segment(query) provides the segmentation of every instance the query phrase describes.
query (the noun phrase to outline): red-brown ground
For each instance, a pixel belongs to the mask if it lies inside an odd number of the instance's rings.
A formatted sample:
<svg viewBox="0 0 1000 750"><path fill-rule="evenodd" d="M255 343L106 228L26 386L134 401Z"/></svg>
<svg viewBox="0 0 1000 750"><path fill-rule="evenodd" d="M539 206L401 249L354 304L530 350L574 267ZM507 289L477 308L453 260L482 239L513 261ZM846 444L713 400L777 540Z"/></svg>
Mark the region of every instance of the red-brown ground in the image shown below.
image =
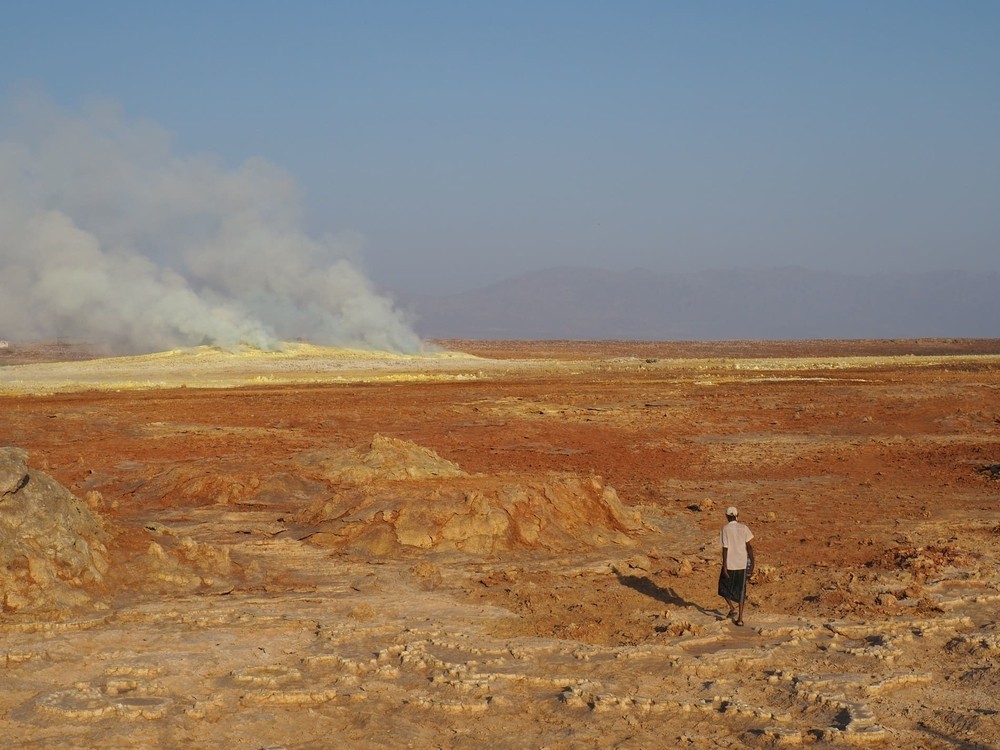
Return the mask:
<svg viewBox="0 0 1000 750"><path fill-rule="evenodd" d="M466 607L499 607L508 614L475 621L486 639L520 644L558 639L630 659L619 649L669 647L679 656L748 648L780 649L809 630L812 645L756 668L681 663L669 690L710 713L688 717L615 702L615 719L590 732L581 729L600 706L583 681L577 690L589 713L572 714L576 693L564 693L565 716L555 702L510 714L501 701L453 709L443 734L416 721L385 735L371 728L377 710L412 704L390 692L369 703L370 719L339 724L332 703L314 732L293 736L294 719L282 718L258 746L325 747L323 732L340 726L351 745L608 747L738 746L745 742L845 745L861 742L927 747L991 747L998 740L997 668L969 631L995 640L1000 483L988 468L1000 461L1000 341L927 340L876 342L443 342L445 346L497 362L467 378L297 383L216 387L0 395L0 444L27 449L31 462L77 494L100 491L122 561L144 553L151 524L175 524L197 540L231 546L237 559L242 542L290 533L292 516L306 505L288 494L294 481L316 482L301 460L312 451L363 447L378 433L426 448L470 474L541 479L555 472L598 477L647 524L630 545L551 552L542 546L469 557L429 550L373 560L311 544L308 554L331 555L361 581L367 566L386 579L374 588L384 595L398 564L417 588ZM744 631L716 620L717 533L727 505L736 505L755 534L758 564ZM839 698L812 700L808 686L823 673L864 674L868 683L901 672L916 675L898 696L865 691L881 732L853 735ZM899 622L924 623L960 615L971 620L947 626L948 638L887 659L850 651L878 647L899 635ZM735 670L761 682L745 699L783 708L791 718L729 711L715 693L738 694L726 679ZM11 735L28 730L36 748L58 733L32 719L30 687L4 709ZM253 594L318 584L319 573L290 567L236 585ZM144 591L116 588L112 580L111 607L142 607ZM89 726L67 735L105 741L118 730ZM379 604L353 603L356 621L379 620ZM848 646L831 622L869 627ZM502 728L521 715L524 744L515 744ZM52 356L22 345L10 357L36 362ZM205 741L222 737L191 727L176 740ZM266 503L253 494L277 481ZM630 694L653 689L639 677ZM977 594L955 600L951 586ZM701 673L715 688L697 688Z"/></svg>

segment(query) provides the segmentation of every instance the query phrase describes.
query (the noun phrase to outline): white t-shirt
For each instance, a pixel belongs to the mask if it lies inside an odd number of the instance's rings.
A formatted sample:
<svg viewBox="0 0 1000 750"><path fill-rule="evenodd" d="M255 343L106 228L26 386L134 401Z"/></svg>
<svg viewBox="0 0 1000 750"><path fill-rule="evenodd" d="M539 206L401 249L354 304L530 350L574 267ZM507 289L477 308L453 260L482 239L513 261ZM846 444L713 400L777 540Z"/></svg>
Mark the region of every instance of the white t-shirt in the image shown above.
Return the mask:
<svg viewBox="0 0 1000 750"><path fill-rule="evenodd" d="M721 547L728 549L726 561L728 570L745 570L748 562L746 544L754 538L752 533L746 525L734 520L727 523L722 529L720 535Z"/></svg>

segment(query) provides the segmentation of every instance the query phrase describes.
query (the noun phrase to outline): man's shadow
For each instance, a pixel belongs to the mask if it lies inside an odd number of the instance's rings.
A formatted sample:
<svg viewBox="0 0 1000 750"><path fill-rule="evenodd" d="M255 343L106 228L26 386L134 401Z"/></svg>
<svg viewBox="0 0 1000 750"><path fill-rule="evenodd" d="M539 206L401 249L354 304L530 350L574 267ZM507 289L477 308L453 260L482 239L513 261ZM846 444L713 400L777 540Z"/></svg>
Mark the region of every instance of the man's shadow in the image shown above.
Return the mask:
<svg viewBox="0 0 1000 750"><path fill-rule="evenodd" d="M621 584L664 604L679 607L687 607L696 609L703 614L718 618L723 616L721 611L707 609L696 603L686 600L670 588L661 587L647 576L626 575L616 571L617 576Z"/></svg>

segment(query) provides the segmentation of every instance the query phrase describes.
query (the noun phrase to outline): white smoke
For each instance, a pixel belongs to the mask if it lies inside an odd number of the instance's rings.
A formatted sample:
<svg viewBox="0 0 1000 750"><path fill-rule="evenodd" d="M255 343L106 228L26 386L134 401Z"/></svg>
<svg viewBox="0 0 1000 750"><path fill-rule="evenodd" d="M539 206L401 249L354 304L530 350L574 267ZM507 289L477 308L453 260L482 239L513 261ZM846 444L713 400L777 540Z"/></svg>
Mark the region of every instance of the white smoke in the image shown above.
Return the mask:
<svg viewBox="0 0 1000 750"><path fill-rule="evenodd" d="M282 340L304 338L314 343L410 352L421 350L421 342L389 300L378 294L352 259L352 245L334 238L314 238L303 232L295 185L285 173L261 159L251 159L236 169L227 169L210 156L174 156L167 133L151 123L127 121L113 104L91 105L80 114L69 114L36 95L7 105L0 114L0 295L0 338L29 340L65 337L105 344L119 351L149 351L206 343L229 348L245 345L271 350Z"/></svg>

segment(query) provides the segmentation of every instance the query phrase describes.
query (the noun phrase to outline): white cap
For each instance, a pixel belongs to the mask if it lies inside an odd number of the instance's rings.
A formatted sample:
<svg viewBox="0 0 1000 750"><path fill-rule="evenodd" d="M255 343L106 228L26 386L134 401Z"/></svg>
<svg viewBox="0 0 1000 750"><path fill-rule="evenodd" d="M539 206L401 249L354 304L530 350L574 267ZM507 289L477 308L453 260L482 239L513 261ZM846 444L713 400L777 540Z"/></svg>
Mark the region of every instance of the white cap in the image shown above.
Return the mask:
<svg viewBox="0 0 1000 750"><path fill-rule="evenodd" d="M726 511L726 517L734 517L738 516L738 509L734 506L729 506Z"/></svg>

